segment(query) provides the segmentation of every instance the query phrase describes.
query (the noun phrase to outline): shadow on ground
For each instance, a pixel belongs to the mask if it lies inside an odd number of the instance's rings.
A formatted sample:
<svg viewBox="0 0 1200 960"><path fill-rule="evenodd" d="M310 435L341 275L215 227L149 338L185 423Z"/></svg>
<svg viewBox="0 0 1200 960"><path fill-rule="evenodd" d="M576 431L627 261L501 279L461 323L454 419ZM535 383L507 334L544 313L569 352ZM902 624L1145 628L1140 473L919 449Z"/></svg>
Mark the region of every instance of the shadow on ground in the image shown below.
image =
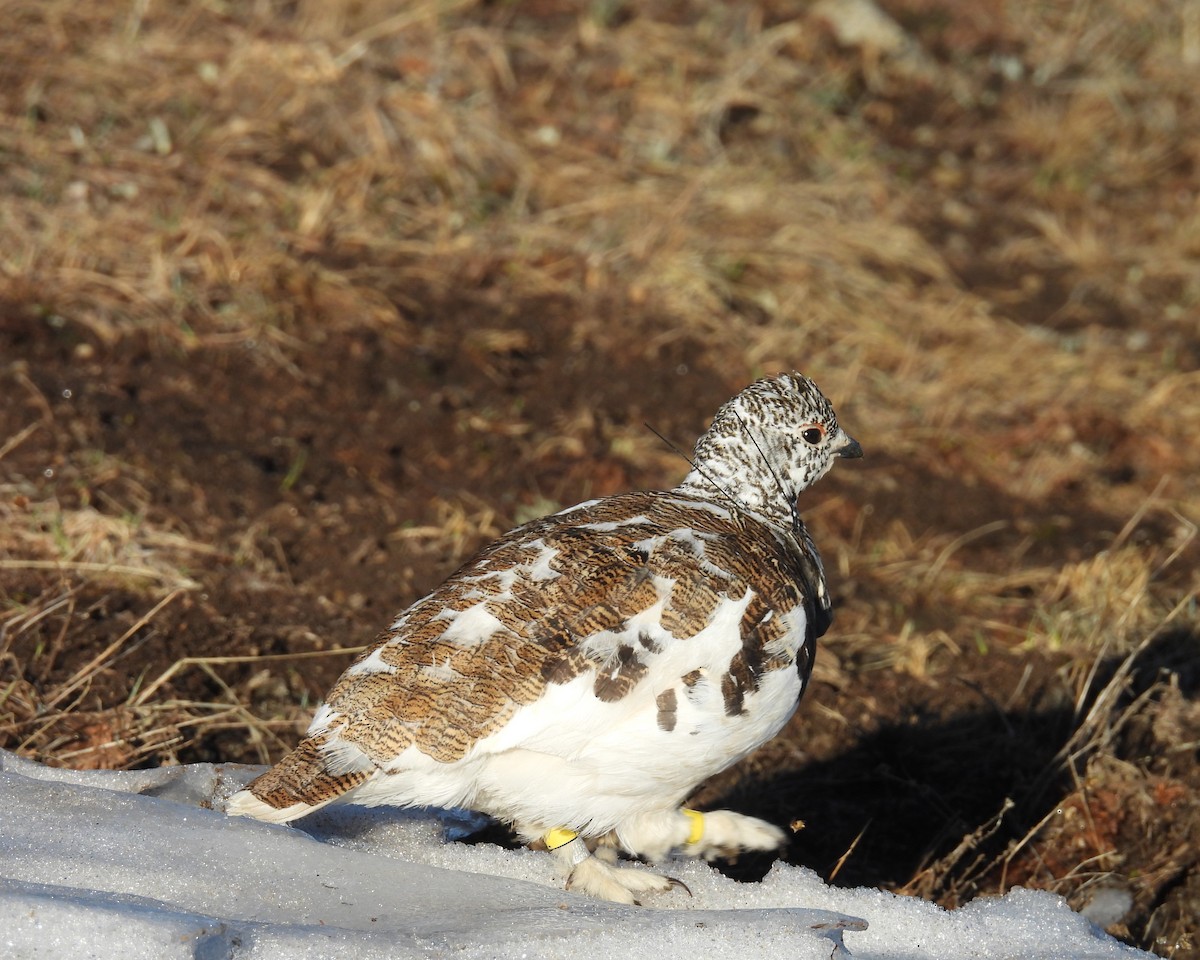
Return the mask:
<svg viewBox="0 0 1200 960"><path fill-rule="evenodd" d="M1155 635L1136 655L1101 659L1077 709L1069 684L1083 672L1064 668L1043 673L1016 709L997 704L979 681L960 680L984 705L948 714L928 700L885 723L846 750L818 762L742 780L710 806L725 806L784 825L803 819L785 856L788 862L808 866L836 885L878 887L928 896L950 906L1028 882L1063 893L1076 908L1087 905L1098 889L1120 890L1148 921L1132 927L1110 922L1110 931L1146 948L1200 910L1189 874L1200 859L1200 846L1189 830L1198 813L1195 761L1200 751L1200 634L1186 627ZM770 868L773 857L752 857L718 865L727 875L742 881L760 880ZM1136 864L1161 864L1158 871L1143 871Z"/></svg>

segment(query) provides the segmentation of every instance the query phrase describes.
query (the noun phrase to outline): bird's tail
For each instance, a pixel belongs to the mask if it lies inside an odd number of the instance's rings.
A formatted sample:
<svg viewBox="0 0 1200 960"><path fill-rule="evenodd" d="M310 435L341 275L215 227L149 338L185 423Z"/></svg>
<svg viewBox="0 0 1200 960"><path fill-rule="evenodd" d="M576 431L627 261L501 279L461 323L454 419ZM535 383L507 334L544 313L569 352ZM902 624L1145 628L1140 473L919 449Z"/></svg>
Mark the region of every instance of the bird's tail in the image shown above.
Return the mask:
<svg viewBox="0 0 1200 960"><path fill-rule="evenodd" d="M267 822L284 823L300 818L342 798L365 782L374 772L373 767L356 764L354 769L335 772L330 768L330 753L325 748L326 736L308 736L275 765L230 798L226 805L226 813L236 816L247 816Z"/></svg>

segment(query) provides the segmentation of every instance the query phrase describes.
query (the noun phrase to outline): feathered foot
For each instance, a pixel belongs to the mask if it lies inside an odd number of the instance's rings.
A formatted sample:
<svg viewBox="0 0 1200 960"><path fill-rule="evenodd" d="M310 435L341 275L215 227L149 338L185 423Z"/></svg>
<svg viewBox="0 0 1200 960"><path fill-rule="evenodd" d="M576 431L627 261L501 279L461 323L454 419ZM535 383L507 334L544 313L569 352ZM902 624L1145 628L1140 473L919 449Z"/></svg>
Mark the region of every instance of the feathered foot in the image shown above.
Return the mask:
<svg viewBox="0 0 1200 960"><path fill-rule="evenodd" d="M721 858L730 858L747 851L768 851L782 848L787 838L781 829L763 820L726 810L720 810L703 813L685 809L677 809L638 816L622 824L615 832L616 841L621 848L634 855L655 862L663 860L675 849L686 855L701 857L709 861Z"/></svg>
<svg viewBox="0 0 1200 960"><path fill-rule="evenodd" d="M568 871L567 889L612 902L639 905L639 896L648 893L666 892L674 887L687 888L682 882L642 868L618 866L608 855L598 856L590 851L584 839L564 830L552 830L543 838L547 846Z"/></svg>

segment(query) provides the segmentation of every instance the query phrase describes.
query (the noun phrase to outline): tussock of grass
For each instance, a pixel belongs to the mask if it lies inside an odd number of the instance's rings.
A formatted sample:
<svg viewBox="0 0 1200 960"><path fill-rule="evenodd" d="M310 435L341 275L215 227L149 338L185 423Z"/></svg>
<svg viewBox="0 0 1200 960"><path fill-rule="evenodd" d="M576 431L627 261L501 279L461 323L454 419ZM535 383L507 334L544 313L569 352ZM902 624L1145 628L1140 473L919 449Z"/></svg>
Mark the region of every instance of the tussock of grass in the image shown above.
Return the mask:
<svg viewBox="0 0 1200 960"><path fill-rule="evenodd" d="M435 522L420 526L404 526L391 533L391 539L403 542L415 541L427 545L432 544L439 554L446 557L453 563L462 562L478 543L495 539L504 532L497 524L496 511L485 504L476 504L475 512L468 512L466 504L438 499L431 505Z"/></svg>
<svg viewBox="0 0 1200 960"><path fill-rule="evenodd" d="M32 504L19 495L24 507L0 503L0 522L4 522L8 536L0 540L0 570L45 570L67 575L82 575L94 580L133 581L157 590L194 589L199 585L184 573L187 564L215 553L215 548L172 531L157 529L137 517L108 515L90 506L67 510L50 500Z"/></svg>
<svg viewBox="0 0 1200 960"><path fill-rule="evenodd" d="M89 691L99 673L117 669L125 652L142 642L135 638L184 591L179 587L151 606L124 632L65 678L52 683L29 682L24 676L46 676L61 651L65 630L50 648L39 646L29 658L16 654L23 634L51 614L74 611L76 591L66 587L59 592L50 592L0 618L0 662L14 668L11 679L0 689L0 740L7 748L49 763L82 768L132 768L149 757L161 762L177 761L178 750L191 739L233 730L262 762L268 762L308 721L308 712L298 705L285 717L262 717L252 709L261 688L272 684L270 665L284 661L290 664L314 658L347 658L363 647L271 655L181 658L153 678L136 682L123 702L107 708L91 708ZM201 670L210 680L220 699L205 701L171 696L172 681L187 670ZM261 668L234 685L219 670L232 665Z"/></svg>

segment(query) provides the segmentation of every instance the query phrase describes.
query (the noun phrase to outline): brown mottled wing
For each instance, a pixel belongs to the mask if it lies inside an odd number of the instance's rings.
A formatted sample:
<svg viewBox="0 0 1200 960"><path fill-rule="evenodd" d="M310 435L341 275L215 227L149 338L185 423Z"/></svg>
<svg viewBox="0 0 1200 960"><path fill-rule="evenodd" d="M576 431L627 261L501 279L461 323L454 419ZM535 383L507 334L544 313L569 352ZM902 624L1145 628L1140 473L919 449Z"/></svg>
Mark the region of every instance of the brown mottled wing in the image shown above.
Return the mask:
<svg viewBox="0 0 1200 960"><path fill-rule="evenodd" d="M342 778L338 785L313 781L305 796L294 793L302 770L294 770L286 790L308 803L322 802L330 785L339 793L356 785L366 766L387 766L411 747L439 762L452 763L463 758L475 743L503 728L520 709L539 700L547 688L589 674L596 699L613 703L626 697L652 669L661 644L685 641L705 626L722 600L752 594L719 679L727 714L738 715L766 671L795 667L805 678L811 666L815 633L800 651L782 648L780 614L802 604L811 612L825 591L817 557L808 557L804 542L783 538L761 524L729 516L674 494L632 494L608 499L526 525L485 549L429 596L415 604L336 683L299 753L324 756L327 775ZM629 618L662 601L659 630L629 630ZM675 708L659 689L650 700L662 726L670 723Z"/></svg>
<svg viewBox="0 0 1200 960"><path fill-rule="evenodd" d="M432 759L449 764L462 758L473 743L502 727L522 706L536 701L548 683L563 683L592 667L594 660L579 650L582 637L613 628L648 600L645 555L623 549L621 539L546 519L521 527L482 551L431 594L411 607L357 659L332 688L307 737L282 760L248 786L253 795L279 811L298 803L317 807L349 791L413 746ZM449 635L455 617L482 606L493 619L490 627L470 636ZM561 554L553 565L558 577L537 580L528 569L539 539ZM598 682L601 695L612 695L620 685L634 683L642 668L630 658L625 670L609 683ZM512 583L503 585L508 571L517 571Z"/></svg>
<svg viewBox="0 0 1200 960"><path fill-rule="evenodd" d="M548 683L563 683L590 672L596 698L610 702L623 698L644 677L663 638L627 631L627 620L662 599L661 628L678 641L702 630L723 598L755 594L741 623L742 651L732 666L727 708L736 713L763 671L793 665L795 654L776 650L783 628L777 614L826 597L818 560L802 541L780 537L761 524L691 505L688 498L659 494L631 494L606 500L522 527L484 551L411 612L380 645L378 656L393 671L366 713L360 690L369 675L346 674L331 694L328 705L345 720L341 735L379 762L387 762L412 743L432 758L449 763L462 757L474 742L500 729L521 706L537 701ZM482 604L500 626L489 635L447 640L446 610L467 615ZM535 543L550 556L548 567L556 576L538 579L531 570L539 556ZM796 666L805 674L811 667L811 648ZM520 573L505 589L501 573L507 570Z"/></svg>
<svg viewBox="0 0 1200 960"><path fill-rule="evenodd" d="M525 527L489 548L409 612L408 617L359 658L360 665L374 658L388 668L386 673L347 671L335 686L326 702L336 715L337 735L383 765L412 745L442 763L461 759L474 742L500 729L521 706L537 701L548 683L562 683L595 669L594 694L604 700L620 699L645 674L645 663L630 646L618 645L609 650L585 644L584 639L620 629L626 620L658 600L646 555L628 547L628 537L544 522ZM477 636L448 639L446 611L469 617L482 606L494 621L495 629ZM535 579L528 571L530 553L538 549L553 550L554 579ZM502 571L520 571L507 589L499 589ZM479 579L492 571L498 575L491 581ZM545 548L529 546L540 539Z"/></svg>

